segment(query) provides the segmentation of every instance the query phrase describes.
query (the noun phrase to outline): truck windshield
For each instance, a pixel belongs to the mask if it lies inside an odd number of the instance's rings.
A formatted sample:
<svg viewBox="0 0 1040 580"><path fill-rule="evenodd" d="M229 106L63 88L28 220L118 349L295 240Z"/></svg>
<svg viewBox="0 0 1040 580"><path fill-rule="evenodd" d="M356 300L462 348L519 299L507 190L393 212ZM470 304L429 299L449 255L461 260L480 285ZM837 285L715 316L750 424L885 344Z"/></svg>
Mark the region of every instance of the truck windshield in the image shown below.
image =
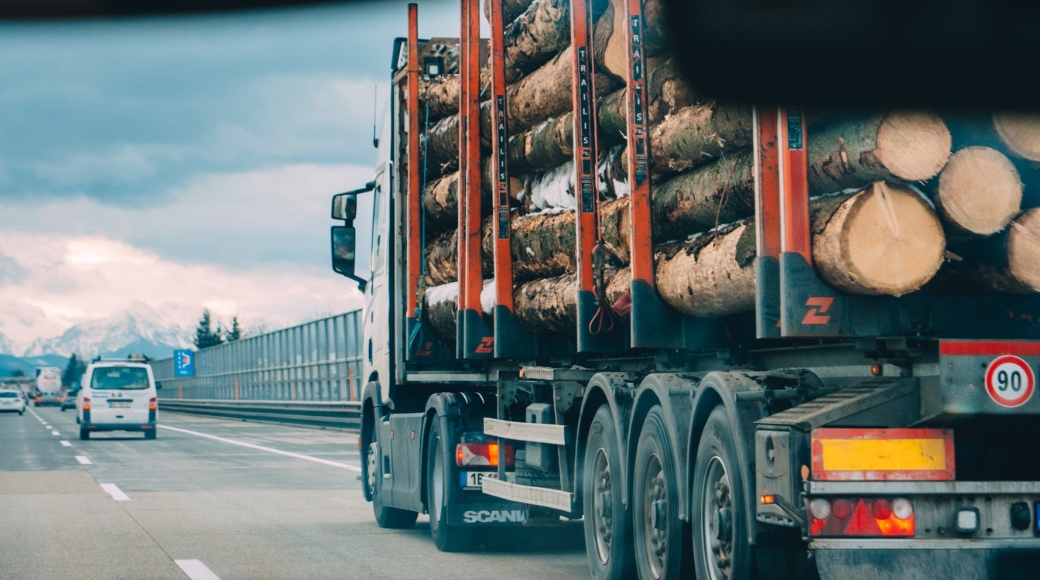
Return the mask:
<svg viewBox="0 0 1040 580"><path fill-rule="evenodd" d="M146 368L134 367L106 367L94 369L91 382L91 389L132 390L145 389L149 387L148 374Z"/></svg>

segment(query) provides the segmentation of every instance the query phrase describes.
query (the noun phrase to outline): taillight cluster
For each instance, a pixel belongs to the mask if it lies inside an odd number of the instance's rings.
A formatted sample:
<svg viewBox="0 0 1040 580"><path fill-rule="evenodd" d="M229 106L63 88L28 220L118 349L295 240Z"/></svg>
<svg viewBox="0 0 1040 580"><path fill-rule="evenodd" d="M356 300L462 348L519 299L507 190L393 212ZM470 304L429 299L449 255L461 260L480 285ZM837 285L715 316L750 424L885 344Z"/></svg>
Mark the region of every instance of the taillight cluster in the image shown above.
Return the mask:
<svg viewBox="0 0 1040 580"><path fill-rule="evenodd" d="M847 537L851 536L898 537L912 537L915 533L915 521L913 505L909 500L902 498L890 499L880 498L814 498L809 503L810 527L810 535L814 537Z"/></svg>
<svg viewBox="0 0 1040 580"><path fill-rule="evenodd" d="M84 398L83 401L82 409L85 410L90 410L91 407L90 402L90 398Z"/></svg>
<svg viewBox="0 0 1040 580"><path fill-rule="evenodd" d="M499 443L494 442L484 443L459 443L456 448L456 462L459 467L489 466L494 467L498 466ZM512 445L506 444L504 450L506 466L512 466L514 462L514 450Z"/></svg>
<svg viewBox="0 0 1040 580"><path fill-rule="evenodd" d="M157 408L157 398L154 397L150 399L149 404L149 410L156 410Z"/></svg>

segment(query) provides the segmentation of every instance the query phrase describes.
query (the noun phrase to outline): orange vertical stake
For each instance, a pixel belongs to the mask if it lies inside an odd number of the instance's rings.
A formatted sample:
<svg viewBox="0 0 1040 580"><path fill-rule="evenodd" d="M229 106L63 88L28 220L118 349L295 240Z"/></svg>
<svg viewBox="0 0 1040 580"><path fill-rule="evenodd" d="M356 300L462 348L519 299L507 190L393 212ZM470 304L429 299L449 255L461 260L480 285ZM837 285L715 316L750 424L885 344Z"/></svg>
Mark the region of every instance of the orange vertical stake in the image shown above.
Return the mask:
<svg viewBox="0 0 1040 580"><path fill-rule="evenodd" d="M464 282L464 274L466 263L466 250L468 246L465 234L466 230L466 205L468 200L465 187L467 180L467 174L465 170L465 163L468 133L466 125L468 120L467 110L468 94L468 64L469 53L468 48L469 0L460 0L460 13L461 17L459 47L459 72L460 78L459 111L459 173L457 194L458 214L457 244L458 242L457 270L459 297L458 301L459 309L462 309L466 286ZM461 338L461 327L458 334Z"/></svg>
<svg viewBox="0 0 1040 580"><path fill-rule="evenodd" d="M596 108L594 85L594 64L592 39L589 33L590 15L587 0L573 0L570 9L573 68L574 156L577 174L577 208L576 217L577 239L577 268L578 292L595 293L595 288L592 259L592 251L597 240L598 220L598 200L596 130Z"/></svg>
<svg viewBox="0 0 1040 580"><path fill-rule="evenodd" d="M407 318L416 318L418 309L418 294L422 256L420 212L420 166L419 145L418 78L419 68L418 57L417 4L411 3L408 7L408 54L407 77L407 109L406 113L408 121L407 160L407 244L406 256L407 270L407 285L405 289L407 297Z"/></svg>
<svg viewBox="0 0 1040 580"><path fill-rule="evenodd" d="M759 257L780 258L781 244L780 177L778 139L778 110L774 107L755 107L754 112L755 138L755 176L757 253Z"/></svg>
<svg viewBox="0 0 1040 580"><path fill-rule="evenodd" d="M628 44L627 62L628 66L627 95L629 146L627 150L631 216L630 223L631 281L642 281L655 288L651 225L651 195L648 171L648 158L650 146L647 119L645 60L643 49L643 28L641 0L626 0L626 37Z"/></svg>
<svg viewBox="0 0 1040 580"><path fill-rule="evenodd" d="M783 153L780 158L781 164L781 176L782 246L782 252L801 254L809 265L813 264L810 241L806 142L806 129L804 117L800 109L781 107L778 112L780 141Z"/></svg>
<svg viewBox="0 0 1040 580"><path fill-rule="evenodd" d="M507 152L508 134L504 53L504 30L502 0L491 0L490 4L491 36L490 40L492 87L492 130L493 152L492 162L495 169L493 182L494 202L494 276L496 287L496 305L506 307L511 313L514 307L513 298L513 283L510 224L508 156Z"/></svg>
<svg viewBox="0 0 1040 580"><path fill-rule="evenodd" d="M460 176L465 173L465 189L459 187L460 199L465 196L465 290L461 289L463 278L460 278L460 295L459 310L481 311L480 295L483 286L481 256L481 183L480 134L479 125L480 117L479 88L480 66L480 0L462 0L468 4L468 29L463 35L468 36L466 48L467 56L466 62L467 76L463 78L466 89L466 107L463 111L464 125L467 134L464 157L460 158Z"/></svg>

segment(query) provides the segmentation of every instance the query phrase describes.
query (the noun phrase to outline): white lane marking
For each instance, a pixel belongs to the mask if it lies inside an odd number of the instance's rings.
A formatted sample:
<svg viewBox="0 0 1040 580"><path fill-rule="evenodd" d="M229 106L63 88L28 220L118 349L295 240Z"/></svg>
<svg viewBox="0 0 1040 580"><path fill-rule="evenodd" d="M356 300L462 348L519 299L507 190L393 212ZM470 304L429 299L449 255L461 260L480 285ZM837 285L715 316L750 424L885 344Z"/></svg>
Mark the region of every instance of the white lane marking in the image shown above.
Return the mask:
<svg viewBox="0 0 1040 580"><path fill-rule="evenodd" d="M56 431L52 431L52 435L56 436L60 436L60 433Z"/></svg>
<svg viewBox="0 0 1040 580"><path fill-rule="evenodd" d="M76 456L77 461L81 464L84 465L90 465L93 463L87 457L83 456Z"/></svg>
<svg viewBox="0 0 1040 580"><path fill-rule="evenodd" d="M335 467L346 469L357 472L361 472L361 467L315 457L291 452L284 451L272 448L243 442L198 432L164 425L157 426L170 430L185 433L240 446L295 458L301 459Z"/></svg>
<svg viewBox="0 0 1040 580"><path fill-rule="evenodd" d="M174 561L182 570L186 574L190 580L220 580L220 578L214 573L202 562L196 559L182 559Z"/></svg>
<svg viewBox="0 0 1040 580"><path fill-rule="evenodd" d="M71 443L70 442L66 440L62 440L61 442L60 440L61 445L67 447L71 447Z"/></svg>
<svg viewBox="0 0 1040 580"><path fill-rule="evenodd" d="M108 483L103 483L99 486L117 501L129 501L130 497L120 490L116 484Z"/></svg>

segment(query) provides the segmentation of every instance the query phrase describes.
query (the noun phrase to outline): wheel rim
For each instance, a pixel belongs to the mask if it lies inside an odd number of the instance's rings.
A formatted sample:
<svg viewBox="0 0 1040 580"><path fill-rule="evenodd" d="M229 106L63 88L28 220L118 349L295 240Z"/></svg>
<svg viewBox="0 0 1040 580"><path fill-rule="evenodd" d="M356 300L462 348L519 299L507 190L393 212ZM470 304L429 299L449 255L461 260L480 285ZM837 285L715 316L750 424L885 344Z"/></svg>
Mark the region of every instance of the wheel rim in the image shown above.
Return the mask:
<svg viewBox="0 0 1040 580"><path fill-rule="evenodd" d="M646 460L643 495L643 532L647 561L654 578L660 578L664 570L667 556L667 545L668 535L667 524L669 516L665 476L660 459L655 453Z"/></svg>
<svg viewBox="0 0 1040 580"><path fill-rule="evenodd" d="M705 552L709 575L714 580L724 580L729 578L731 573L733 538L733 521L732 499L727 470L720 457L714 455L709 462L706 472L703 501L704 509L702 516L703 536Z"/></svg>
<svg viewBox="0 0 1040 580"><path fill-rule="evenodd" d="M375 497L377 477L379 467L378 460L378 447L376 442L371 442L367 449L367 483L370 497Z"/></svg>
<svg viewBox="0 0 1040 580"><path fill-rule="evenodd" d="M435 526L439 523L441 508L444 498L444 479L443 475L444 471L443 459L440 454L438 442L435 441L433 448L433 458L431 490L432 497L429 507L431 526Z"/></svg>
<svg viewBox="0 0 1040 580"><path fill-rule="evenodd" d="M604 449L600 448L597 453L594 463L594 482L593 517L595 541L597 556L602 565L609 563L613 532L612 495L612 479L610 465Z"/></svg>

